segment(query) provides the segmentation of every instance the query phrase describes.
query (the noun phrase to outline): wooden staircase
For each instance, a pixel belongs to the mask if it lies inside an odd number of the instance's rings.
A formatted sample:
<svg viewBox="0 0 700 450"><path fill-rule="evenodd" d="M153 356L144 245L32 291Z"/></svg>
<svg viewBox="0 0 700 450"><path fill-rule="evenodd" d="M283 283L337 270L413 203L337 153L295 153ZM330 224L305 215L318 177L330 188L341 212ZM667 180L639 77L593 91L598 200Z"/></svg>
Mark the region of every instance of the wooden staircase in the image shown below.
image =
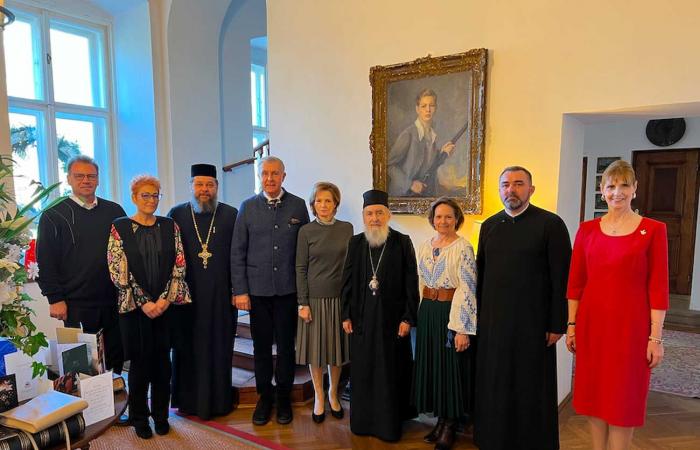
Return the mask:
<svg viewBox="0 0 700 450"><path fill-rule="evenodd" d="M236 388L235 403L240 407L254 407L258 398L255 386L253 351L253 345L250 330L250 317L247 311L239 311L238 323L236 334L232 364L232 384ZM313 399L313 386L307 366L296 366L294 383L291 394L292 403L301 404ZM276 346L273 344L273 362L276 363Z"/></svg>

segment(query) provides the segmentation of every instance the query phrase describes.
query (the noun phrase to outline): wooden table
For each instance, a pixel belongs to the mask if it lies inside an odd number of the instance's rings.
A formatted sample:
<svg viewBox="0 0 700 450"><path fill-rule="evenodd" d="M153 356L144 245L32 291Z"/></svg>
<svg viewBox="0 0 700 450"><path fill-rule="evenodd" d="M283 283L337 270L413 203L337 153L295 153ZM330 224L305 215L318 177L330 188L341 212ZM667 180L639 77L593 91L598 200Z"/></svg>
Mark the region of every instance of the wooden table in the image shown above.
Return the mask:
<svg viewBox="0 0 700 450"><path fill-rule="evenodd" d="M93 424L86 427L85 431L81 435L76 437L75 441L71 441L71 449L76 449L89 450L91 441L102 435L108 429L113 426L126 409L128 401L128 395L125 390L114 393L115 415ZM65 442L48 448L50 450L65 450Z"/></svg>

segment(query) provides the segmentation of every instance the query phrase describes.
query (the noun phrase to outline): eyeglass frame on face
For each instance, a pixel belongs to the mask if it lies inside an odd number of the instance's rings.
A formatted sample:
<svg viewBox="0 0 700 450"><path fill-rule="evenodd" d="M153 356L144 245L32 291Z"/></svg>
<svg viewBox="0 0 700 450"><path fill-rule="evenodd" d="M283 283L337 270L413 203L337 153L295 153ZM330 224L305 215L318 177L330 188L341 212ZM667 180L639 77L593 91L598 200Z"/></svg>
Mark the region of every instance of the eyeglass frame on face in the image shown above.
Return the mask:
<svg viewBox="0 0 700 450"><path fill-rule="evenodd" d="M141 200L146 201L151 200L155 201L159 201L162 198L163 194L161 193L156 193L152 194L146 193L141 193L137 195Z"/></svg>
<svg viewBox="0 0 700 450"><path fill-rule="evenodd" d="M71 173L70 176L71 176L77 181L82 181L86 179L89 181L96 181L98 178L99 174L95 173L95 174L72 173Z"/></svg>

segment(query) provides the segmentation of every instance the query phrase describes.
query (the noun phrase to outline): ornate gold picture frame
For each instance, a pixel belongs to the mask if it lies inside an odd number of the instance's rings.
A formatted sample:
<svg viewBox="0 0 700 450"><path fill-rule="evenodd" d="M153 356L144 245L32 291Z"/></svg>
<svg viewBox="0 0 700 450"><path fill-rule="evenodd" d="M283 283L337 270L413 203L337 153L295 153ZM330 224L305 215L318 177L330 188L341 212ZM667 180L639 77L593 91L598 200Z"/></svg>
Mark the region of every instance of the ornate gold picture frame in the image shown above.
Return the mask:
<svg viewBox="0 0 700 450"><path fill-rule="evenodd" d="M482 210L487 49L474 49L463 53L439 57L427 56L408 63L371 67L370 74L373 107L370 146L372 154L374 188L388 191L391 210L396 213L424 215L432 201L442 195L453 197L461 206L465 214L480 214Z"/></svg>

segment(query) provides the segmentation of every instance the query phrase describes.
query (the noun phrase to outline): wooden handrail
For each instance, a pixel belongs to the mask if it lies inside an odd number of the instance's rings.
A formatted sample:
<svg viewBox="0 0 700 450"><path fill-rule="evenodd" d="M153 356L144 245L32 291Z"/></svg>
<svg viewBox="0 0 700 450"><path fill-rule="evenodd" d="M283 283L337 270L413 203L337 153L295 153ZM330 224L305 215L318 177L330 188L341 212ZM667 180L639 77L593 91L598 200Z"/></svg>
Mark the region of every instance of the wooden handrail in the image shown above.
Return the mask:
<svg viewBox="0 0 700 450"><path fill-rule="evenodd" d="M268 147L268 156L269 154L269 138L259 144L253 148L253 157L249 158L233 163L224 166L222 169L225 172L229 172L233 169L240 166L244 165L253 164L257 158L256 155L259 153L261 157L263 156L265 147Z"/></svg>

